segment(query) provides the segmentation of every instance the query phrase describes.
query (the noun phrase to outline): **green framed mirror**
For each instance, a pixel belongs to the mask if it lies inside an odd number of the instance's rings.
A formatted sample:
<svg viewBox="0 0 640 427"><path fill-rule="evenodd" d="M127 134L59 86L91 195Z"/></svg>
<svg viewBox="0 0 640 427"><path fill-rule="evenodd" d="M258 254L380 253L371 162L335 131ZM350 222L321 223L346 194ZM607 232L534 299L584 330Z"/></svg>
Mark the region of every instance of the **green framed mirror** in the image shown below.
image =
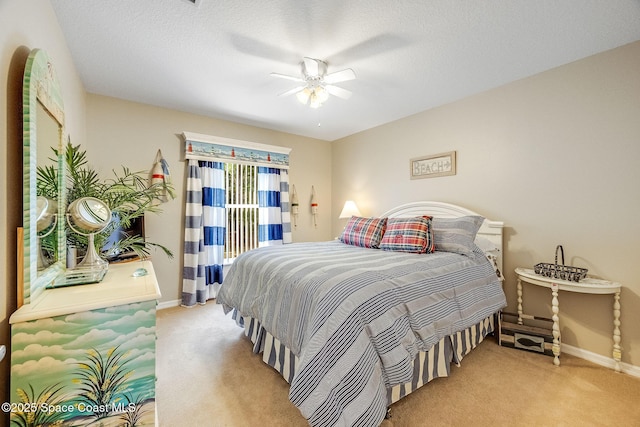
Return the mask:
<svg viewBox="0 0 640 427"><path fill-rule="evenodd" d="M46 53L40 49L33 49L29 55L26 63L23 84L23 222L24 238L23 283L22 304L28 304L47 286L63 280L66 264L66 254L65 215L66 207L64 153L64 113L61 90L52 62ZM57 174L57 186L54 199L50 194L38 194L38 169L48 168ZM43 224L38 219L48 216L41 213L42 197L47 197L56 207L47 207L56 219Z"/></svg>

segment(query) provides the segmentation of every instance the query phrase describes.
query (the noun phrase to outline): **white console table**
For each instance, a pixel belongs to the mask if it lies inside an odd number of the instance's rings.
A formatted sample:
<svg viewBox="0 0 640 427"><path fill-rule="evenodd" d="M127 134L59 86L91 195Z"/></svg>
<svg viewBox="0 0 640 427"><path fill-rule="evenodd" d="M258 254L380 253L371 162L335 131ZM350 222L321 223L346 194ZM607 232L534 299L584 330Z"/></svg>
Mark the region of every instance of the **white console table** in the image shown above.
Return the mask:
<svg viewBox="0 0 640 427"><path fill-rule="evenodd" d="M614 318L613 341L613 350L612 355L615 362L615 371L620 372L621 351L620 342L620 297L621 285L618 283L587 277L579 282L574 282L565 280L546 277L536 274L532 269L520 268L516 268L517 282L518 323L522 325L523 311L522 304L523 300L522 285L523 282L552 289L552 296L553 344L552 349L554 356L554 364L559 367L560 345L559 310L558 291L566 291L587 294L614 294L613 314Z"/></svg>

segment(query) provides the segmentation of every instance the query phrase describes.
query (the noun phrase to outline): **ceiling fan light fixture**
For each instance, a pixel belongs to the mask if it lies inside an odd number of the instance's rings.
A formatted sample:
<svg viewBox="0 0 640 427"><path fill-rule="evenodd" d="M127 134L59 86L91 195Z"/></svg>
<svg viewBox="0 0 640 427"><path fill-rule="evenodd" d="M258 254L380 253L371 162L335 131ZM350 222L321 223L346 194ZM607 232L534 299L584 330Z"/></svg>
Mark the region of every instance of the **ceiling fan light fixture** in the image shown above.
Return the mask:
<svg viewBox="0 0 640 427"><path fill-rule="evenodd" d="M310 102L309 106L312 108L319 108L321 105L322 107L322 102L318 96L315 90L311 93Z"/></svg>
<svg viewBox="0 0 640 427"><path fill-rule="evenodd" d="M324 102L328 100L329 94L327 90L322 86L317 86L313 87L309 87L305 88L302 92L307 93L308 91L309 95L308 98L310 107L315 109L321 107Z"/></svg>
<svg viewBox="0 0 640 427"><path fill-rule="evenodd" d="M301 76L299 77L276 73L271 73L272 76L300 82L302 85L280 94L280 96L287 96L296 93L296 97L301 104L308 105L312 108L319 108L323 103L327 101L330 95L333 95L343 99L347 99L351 96L351 92L334 85L336 83L356 79L355 73L350 69L346 69L332 73L327 73L327 63L321 60L305 57L300 64L301 68Z"/></svg>
<svg viewBox="0 0 640 427"><path fill-rule="evenodd" d="M301 104L306 105L310 98L312 94L312 92L308 87L306 88L305 88L301 91L295 94L298 100Z"/></svg>
<svg viewBox="0 0 640 427"><path fill-rule="evenodd" d="M323 103L328 100L329 96L329 94L327 90L322 86L318 86L315 90L316 97L317 97L320 103Z"/></svg>

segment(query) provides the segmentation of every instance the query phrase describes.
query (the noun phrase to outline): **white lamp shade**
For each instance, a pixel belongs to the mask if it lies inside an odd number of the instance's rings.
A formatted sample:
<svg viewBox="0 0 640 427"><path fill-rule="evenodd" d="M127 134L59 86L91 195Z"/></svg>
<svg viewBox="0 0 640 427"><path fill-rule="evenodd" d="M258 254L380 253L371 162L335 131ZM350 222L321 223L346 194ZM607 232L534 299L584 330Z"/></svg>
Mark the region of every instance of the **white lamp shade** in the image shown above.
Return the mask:
<svg viewBox="0 0 640 427"><path fill-rule="evenodd" d="M348 199L345 203L343 208L339 216L339 218L349 218L352 216L361 216L361 214L359 210L354 201Z"/></svg>

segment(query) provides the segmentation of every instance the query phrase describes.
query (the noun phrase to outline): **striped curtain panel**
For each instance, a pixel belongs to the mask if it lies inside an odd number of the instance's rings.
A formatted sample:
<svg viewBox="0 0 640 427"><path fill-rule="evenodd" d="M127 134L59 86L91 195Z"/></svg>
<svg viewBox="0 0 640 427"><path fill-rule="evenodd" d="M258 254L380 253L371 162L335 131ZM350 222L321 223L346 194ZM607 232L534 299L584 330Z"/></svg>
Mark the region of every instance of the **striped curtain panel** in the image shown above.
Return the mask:
<svg viewBox="0 0 640 427"><path fill-rule="evenodd" d="M258 212L258 229L259 247L278 245L285 243L291 243L292 239L291 232L288 171L283 169L264 167L258 167L258 203L259 207Z"/></svg>
<svg viewBox="0 0 640 427"><path fill-rule="evenodd" d="M223 267L225 228L226 224L225 213L225 177L224 164L220 162L202 161L190 159L188 163L185 217L185 231L182 306L190 307L197 303L204 304L208 299L215 298L223 280Z"/></svg>
<svg viewBox="0 0 640 427"><path fill-rule="evenodd" d="M290 203L288 170L282 168L281 173L280 186L281 198L281 207L283 238L283 244L292 243L291 214Z"/></svg>

